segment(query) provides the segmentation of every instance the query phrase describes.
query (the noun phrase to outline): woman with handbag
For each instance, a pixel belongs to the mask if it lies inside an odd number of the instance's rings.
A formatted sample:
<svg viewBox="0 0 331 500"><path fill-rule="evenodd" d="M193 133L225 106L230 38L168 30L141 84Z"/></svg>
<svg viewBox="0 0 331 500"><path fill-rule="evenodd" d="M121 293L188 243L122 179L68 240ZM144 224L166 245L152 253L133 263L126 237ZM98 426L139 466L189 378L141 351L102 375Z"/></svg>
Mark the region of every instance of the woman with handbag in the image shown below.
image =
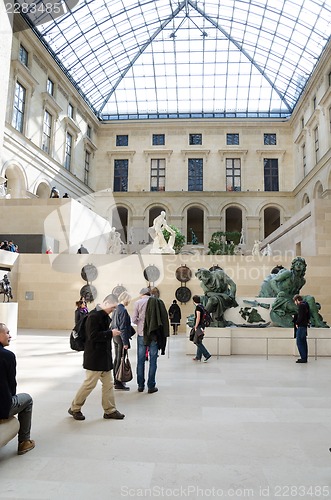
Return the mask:
<svg viewBox="0 0 331 500"><path fill-rule="evenodd" d="M204 332L204 326L202 321L204 312L204 309L201 303L199 295L194 295L193 300L195 307L195 321L194 326L192 330L194 329L194 333L193 340L194 344L196 344L197 348L196 356L192 359L195 361L201 361L203 355L205 357L204 362L206 362L210 359L211 355L203 344Z"/></svg>
<svg viewBox="0 0 331 500"><path fill-rule="evenodd" d="M135 333L131 325L131 318L126 308L129 304L131 300L131 296L125 291L119 295L118 300L119 304L113 314L111 327L120 331L120 335L113 337L113 341L115 350L115 355L113 371L114 377L114 389L128 391L131 389L124 384L126 383L117 379L117 374L120 367L122 358L130 347L130 340L133 334Z"/></svg>
<svg viewBox="0 0 331 500"><path fill-rule="evenodd" d="M170 319L170 323L173 328L173 335L177 335L178 333L178 326L180 325L181 315L181 310L176 300L173 300L173 302L168 311L169 319Z"/></svg>

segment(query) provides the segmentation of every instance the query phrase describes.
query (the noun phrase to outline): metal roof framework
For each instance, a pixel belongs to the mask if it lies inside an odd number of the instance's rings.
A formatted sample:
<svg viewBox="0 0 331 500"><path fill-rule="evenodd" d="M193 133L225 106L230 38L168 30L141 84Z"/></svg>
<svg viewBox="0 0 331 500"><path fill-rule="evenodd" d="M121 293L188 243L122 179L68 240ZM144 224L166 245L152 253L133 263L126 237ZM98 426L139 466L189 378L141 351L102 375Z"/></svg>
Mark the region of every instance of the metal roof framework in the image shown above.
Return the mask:
<svg viewBox="0 0 331 500"><path fill-rule="evenodd" d="M184 117L285 117L290 116L319 58L330 38L331 28L331 0L108 0L81 0L73 8L63 2L67 12L58 17L50 13L44 23L42 16L25 14L39 37L97 115L103 120L122 119Z"/></svg>

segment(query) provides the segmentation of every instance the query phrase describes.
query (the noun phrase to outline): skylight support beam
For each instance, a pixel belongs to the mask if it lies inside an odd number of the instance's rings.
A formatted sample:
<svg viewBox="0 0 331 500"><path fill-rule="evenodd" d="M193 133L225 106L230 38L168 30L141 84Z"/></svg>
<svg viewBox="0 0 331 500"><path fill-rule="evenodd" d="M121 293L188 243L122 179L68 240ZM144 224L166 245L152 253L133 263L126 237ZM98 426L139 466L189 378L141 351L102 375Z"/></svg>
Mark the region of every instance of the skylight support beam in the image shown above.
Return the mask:
<svg viewBox="0 0 331 500"><path fill-rule="evenodd" d="M124 70L113 86L112 90L107 95L99 109L100 116L104 108L108 102L114 92L123 79L141 55L146 49L166 26L168 25L187 4L188 0L184 0L173 12L160 26L153 34L143 45L138 51L137 53Z"/></svg>
<svg viewBox="0 0 331 500"><path fill-rule="evenodd" d="M269 84L275 91L287 108L290 113L292 111L292 107L287 101L282 93L278 89L265 72L260 66L238 42L234 39L215 21L211 17L206 14L204 10L200 9L197 4L197 3L192 0L186 0L190 5L194 9L209 22L225 36L250 62L260 73L266 80Z"/></svg>

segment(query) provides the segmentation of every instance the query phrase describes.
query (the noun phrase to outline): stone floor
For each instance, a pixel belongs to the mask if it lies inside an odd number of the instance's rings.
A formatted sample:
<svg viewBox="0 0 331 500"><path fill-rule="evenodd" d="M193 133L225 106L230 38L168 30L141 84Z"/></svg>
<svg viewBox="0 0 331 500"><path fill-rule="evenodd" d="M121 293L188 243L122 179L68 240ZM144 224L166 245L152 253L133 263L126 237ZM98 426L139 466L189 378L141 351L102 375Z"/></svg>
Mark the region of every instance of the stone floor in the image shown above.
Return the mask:
<svg viewBox="0 0 331 500"><path fill-rule="evenodd" d="M66 413L71 401L83 378L82 354L70 351L67 332L21 330L11 347L18 354L18 392L30 392L34 399L34 407L32 436L36 441L36 448L24 456L16 456L16 442L12 441L0 450L0 499L79 499L84 500L137 498L221 498L226 499L331 498L331 358L311 359L307 365L297 365L294 357L229 356L211 359L208 363L193 362L190 356L185 356L185 335L171 336L167 354L159 358L157 378L159 392L154 394L138 393L134 380L130 383L131 391L126 393L116 392L117 408L127 415L123 421L103 420L100 385L92 393L84 406L85 422L76 421ZM135 368L135 344L130 358Z"/></svg>

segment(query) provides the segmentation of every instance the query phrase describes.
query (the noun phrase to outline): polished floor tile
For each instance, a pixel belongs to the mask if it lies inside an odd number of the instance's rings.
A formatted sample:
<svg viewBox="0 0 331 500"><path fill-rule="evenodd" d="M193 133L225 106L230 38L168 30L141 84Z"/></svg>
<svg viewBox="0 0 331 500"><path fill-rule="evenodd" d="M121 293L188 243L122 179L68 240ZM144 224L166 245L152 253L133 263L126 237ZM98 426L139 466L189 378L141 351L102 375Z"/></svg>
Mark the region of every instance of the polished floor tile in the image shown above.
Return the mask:
<svg viewBox="0 0 331 500"><path fill-rule="evenodd" d="M226 499L331 498L331 454L328 450L331 444L331 358L310 359L308 365L297 365L293 357L276 357L238 356L213 358L207 363L196 363L184 353L186 340L183 335L169 337L170 349L158 361L157 384L160 392L154 394L138 393L135 381L130 382L131 392L116 392L117 409L126 414L124 421L107 421L102 418L100 385L92 392L83 409L86 420L79 423L67 414L72 398L83 380L82 354L70 351L67 332L21 330L10 348L16 352L18 367L18 392L30 392L34 399L32 436L36 441L36 448L24 456L17 456L15 439L0 450L0 499L77 500L159 498L221 498ZM135 341L129 356L135 370Z"/></svg>

